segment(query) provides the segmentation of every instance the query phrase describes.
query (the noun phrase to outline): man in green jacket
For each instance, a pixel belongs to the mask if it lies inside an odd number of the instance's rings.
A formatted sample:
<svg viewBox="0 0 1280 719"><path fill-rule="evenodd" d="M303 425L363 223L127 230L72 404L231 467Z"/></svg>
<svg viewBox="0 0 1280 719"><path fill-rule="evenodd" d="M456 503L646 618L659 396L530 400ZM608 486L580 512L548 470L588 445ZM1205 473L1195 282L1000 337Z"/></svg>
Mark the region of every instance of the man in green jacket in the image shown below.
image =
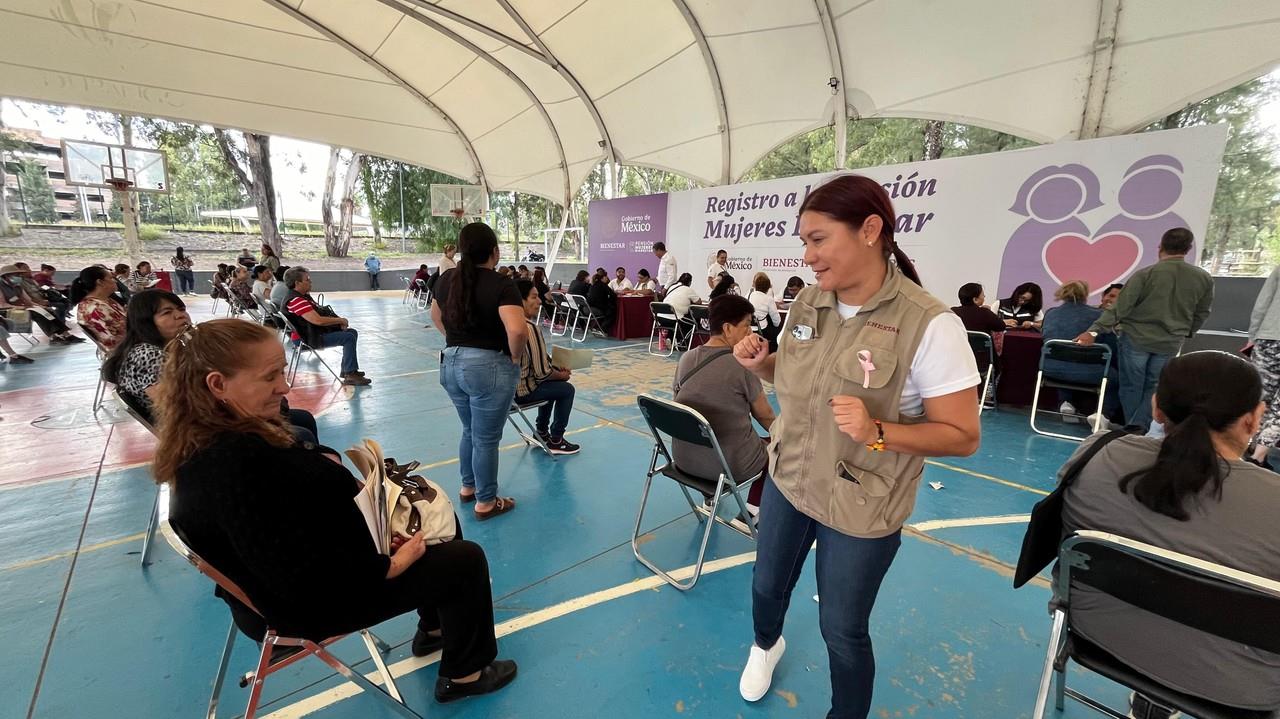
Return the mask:
<svg viewBox="0 0 1280 719"><path fill-rule="evenodd" d="M1075 340L1082 345L1092 345L1099 332L1118 333L1119 394L1127 425L1147 429L1152 420L1151 401L1159 375L1167 361L1178 354L1184 341L1195 335L1209 315L1213 298L1213 279L1206 271L1186 261L1186 256L1193 246L1194 234L1184 227L1167 230L1161 238L1158 262L1133 273L1114 305Z"/></svg>

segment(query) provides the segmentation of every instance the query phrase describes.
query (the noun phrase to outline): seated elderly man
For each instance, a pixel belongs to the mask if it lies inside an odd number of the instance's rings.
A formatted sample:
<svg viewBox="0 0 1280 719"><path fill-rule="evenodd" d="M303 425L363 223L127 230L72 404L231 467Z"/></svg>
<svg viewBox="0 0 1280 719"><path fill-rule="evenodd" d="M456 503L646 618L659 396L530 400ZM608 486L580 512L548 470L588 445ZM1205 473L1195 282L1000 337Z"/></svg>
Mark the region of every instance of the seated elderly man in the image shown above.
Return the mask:
<svg viewBox="0 0 1280 719"><path fill-rule="evenodd" d="M22 286L27 295L35 304L48 310L58 319L66 322L71 304L66 296L55 288L45 290L44 286L49 283L40 282L27 263L23 262L15 262L15 266L22 270L20 275Z"/></svg>
<svg viewBox="0 0 1280 719"><path fill-rule="evenodd" d="M320 307L309 294L312 286L309 272L306 267L296 266L284 273L284 284L289 289L284 310L297 331L291 336L294 341L305 340L311 347L333 347L338 346L342 347L341 378L343 385L361 386L372 384L370 380L360 371L356 348L358 337L357 331L349 326L348 320L336 315L327 307Z"/></svg>
<svg viewBox="0 0 1280 719"><path fill-rule="evenodd" d="M761 381L733 358L733 346L752 332L752 322L755 309L749 301L737 295L724 295L712 301L709 306L711 337L706 343L685 353L680 360L673 382L674 400L693 408L705 417L713 430L736 481L742 482L764 471L767 465L765 438L757 434L752 423L753 418L767 432L774 420L774 413L765 395ZM716 479L722 471L714 450L676 440L673 444L674 461L681 470L703 478ZM764 479L753 484L747 498L749 511L757 511Z"/></svg>
<svg viewBox="0 0 1280 719"><path fill-rule="evenodd" d="M24 288L22 280L22 269L16 265L8 265L0 269L0 309L8 309L12 308L28 310L32 321L36 323L49 338L51 344L65 344L85 342L84 338L72 334L63 320L59 318L48 308L47 303L41 304L37 299L30 296Z"/></svg>

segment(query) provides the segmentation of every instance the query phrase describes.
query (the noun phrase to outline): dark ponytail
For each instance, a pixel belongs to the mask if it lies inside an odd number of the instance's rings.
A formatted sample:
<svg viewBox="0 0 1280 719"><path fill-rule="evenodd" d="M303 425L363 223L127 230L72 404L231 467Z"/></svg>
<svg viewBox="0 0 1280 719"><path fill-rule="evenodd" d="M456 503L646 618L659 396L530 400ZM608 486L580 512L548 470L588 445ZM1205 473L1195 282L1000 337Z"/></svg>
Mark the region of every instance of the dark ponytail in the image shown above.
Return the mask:
<svg viewBox="0 0 1280 719"><path fill-rule="evenodd" d="M1220 499L1224 480L1230 474L1230 465L1221 458L1214 446L1212 432L1222 432L1242 417L1255 411L1261 399L1262 385L1257 370L1248 362L1234 355L1217 351L1199 351L1176 357L1167 363L1159 378L1156 395L1157 405L1173 425L1162 442L1155 464L1124 476L1119 483L1121 491L1127 493L1132 483L1134 497L1152 511L1183 521L1189 519L1188 498L1199 499L1207 485L1214 499Z"/></svg>
<svg viewBox="0 0 1280 719"><path fill-rule="evenodd" d="M882 225L880 237L886 261L891 257L899 272L916 284L923 286L912 261L897 244L894 238L896 215L888 194L880 184L867 177L854 174L844 174L834 178L815 189L807 196L801 206L799 214L809 211L820 212L843 223L853 229L860 229L868 217L875 215L881 217Z"/></svg>
<svg viewBox="0 0 1280 719"><path fill-rule="evenodd" d="M109 277L111 273L104 267L94 265L82 269L78 277L72 280L69 289L69 300L72 305L77 305L93 291L99 281L104 278Z"/></svg>
<svg viewBox="0 0 1280 719"><path fill-rule="evenodd" d="M460 328L469 327L474 324L472 308L480 267L491 259L498 244L496 233L488 225L481 222L473 222L463 227L459 235L459 259L449 286L449 291L442 308L443 321L446 327Z"/></svg>

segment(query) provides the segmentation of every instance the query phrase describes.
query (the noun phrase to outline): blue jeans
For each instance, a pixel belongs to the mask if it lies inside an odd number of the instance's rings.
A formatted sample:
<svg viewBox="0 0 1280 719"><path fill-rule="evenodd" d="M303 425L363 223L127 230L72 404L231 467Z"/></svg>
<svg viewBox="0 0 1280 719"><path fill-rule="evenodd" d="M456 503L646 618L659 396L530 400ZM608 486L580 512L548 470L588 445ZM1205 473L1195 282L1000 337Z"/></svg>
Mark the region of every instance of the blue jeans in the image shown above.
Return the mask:
<svg viewBox="0 0 1280 719"><path fill-rule="evenodd" d="M454 404L463 428L459 446L459 461L463 487L474 489L478 503L490 503L497 497L498 448L520 374L520 368L504 353L492 350L455 346L444 349L440 377L440 383Z"/></svg>
<svg viewBox="0 0 1280 719"><path fill-rule="evenodd" d="M532 393L516 398L521 405L541 401L548 402L537 409L536 429L540 432L548 432L554 441L562 439L571 413L575 392L574 386L566 380L546 380L537 385ZM554 419L551 418L554 408Z"/></svg>
<svg viewBox="0 0 1280 719"><path fill-rule="evenodd" d="M341 369L341 374L345 376L359 370L359 365L356 348L358 337L357 331L351 327L343 330L331 331L321 335L321 347L330 347L341 346L342 350Z"/></svg>
<svg viewBox="0 0 1280 719"><path fill-rule="evenodd" d="M190 270L176 270L175 274L178 280L178 294L184 294L193 291L195 285L193 272Z"/></svg>
<svg viewBox="0 0 1280 719"><path fill-rule="evenodd" d="M1165 365L1174 355L1150 353L1139 348L1125 335L1121 333L1118 343L1119 353L1120 399L1126 419L1126 425L1136 425L1145 428L1149 426L1152 420L1151 401L1159 376Z"/></svg>
<svg viewBox="0 0 1280 719"><path fill-rule="evenodd" d="M869 631L869 617L881 583L901 543L900 531L878 539L853 538L819 523L796 510L771 482L764 482L757 539L757 553L752 586L755 645L770 649L781 635L790 598L812 544L817 540L816 576L819 595L820 630L828 648L833 705L827 719L865 719L871 707L875 663Z"/></svg>
<svg viewBox="0 0 1280 719"><path fill-rule="evenodd" d="M1045 360L1044 365L1045 377L1062 381L1097 386L1101 381L1101 373L1097 367L1052 360ZM1108 384L1099 408L1105 417L1111 418L1120 406L1119 389L1119 374L1114 358L1107 371ZM1056 389L1060 401L1068 402L1079 409L1092 399L1096 399L1096 394L1062 389Z"/></svg>

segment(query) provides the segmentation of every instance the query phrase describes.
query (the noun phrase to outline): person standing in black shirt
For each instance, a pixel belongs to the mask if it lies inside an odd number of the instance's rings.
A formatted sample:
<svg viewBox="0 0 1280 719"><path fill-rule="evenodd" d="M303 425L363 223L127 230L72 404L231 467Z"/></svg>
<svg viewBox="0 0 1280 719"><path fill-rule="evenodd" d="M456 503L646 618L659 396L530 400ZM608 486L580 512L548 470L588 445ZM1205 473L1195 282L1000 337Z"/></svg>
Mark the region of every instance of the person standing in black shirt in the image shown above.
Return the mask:
<svg viewBox="0 0 1280 719"><path fill-rule="evenodd" d="M475 501L475 516L483 521L515 508L514 498L498 496L498 447L519 379L521 358L526 346L527 330L522 301L514 281L493 271L500 257L496 234L486 223L470 223L460 231L458 267L442 274L436 284L431 310L433 326L445 328L446 348L442 354L440 382L451 398L463 426L459 452L462 487L459 498L465 503Z"/></svg>

